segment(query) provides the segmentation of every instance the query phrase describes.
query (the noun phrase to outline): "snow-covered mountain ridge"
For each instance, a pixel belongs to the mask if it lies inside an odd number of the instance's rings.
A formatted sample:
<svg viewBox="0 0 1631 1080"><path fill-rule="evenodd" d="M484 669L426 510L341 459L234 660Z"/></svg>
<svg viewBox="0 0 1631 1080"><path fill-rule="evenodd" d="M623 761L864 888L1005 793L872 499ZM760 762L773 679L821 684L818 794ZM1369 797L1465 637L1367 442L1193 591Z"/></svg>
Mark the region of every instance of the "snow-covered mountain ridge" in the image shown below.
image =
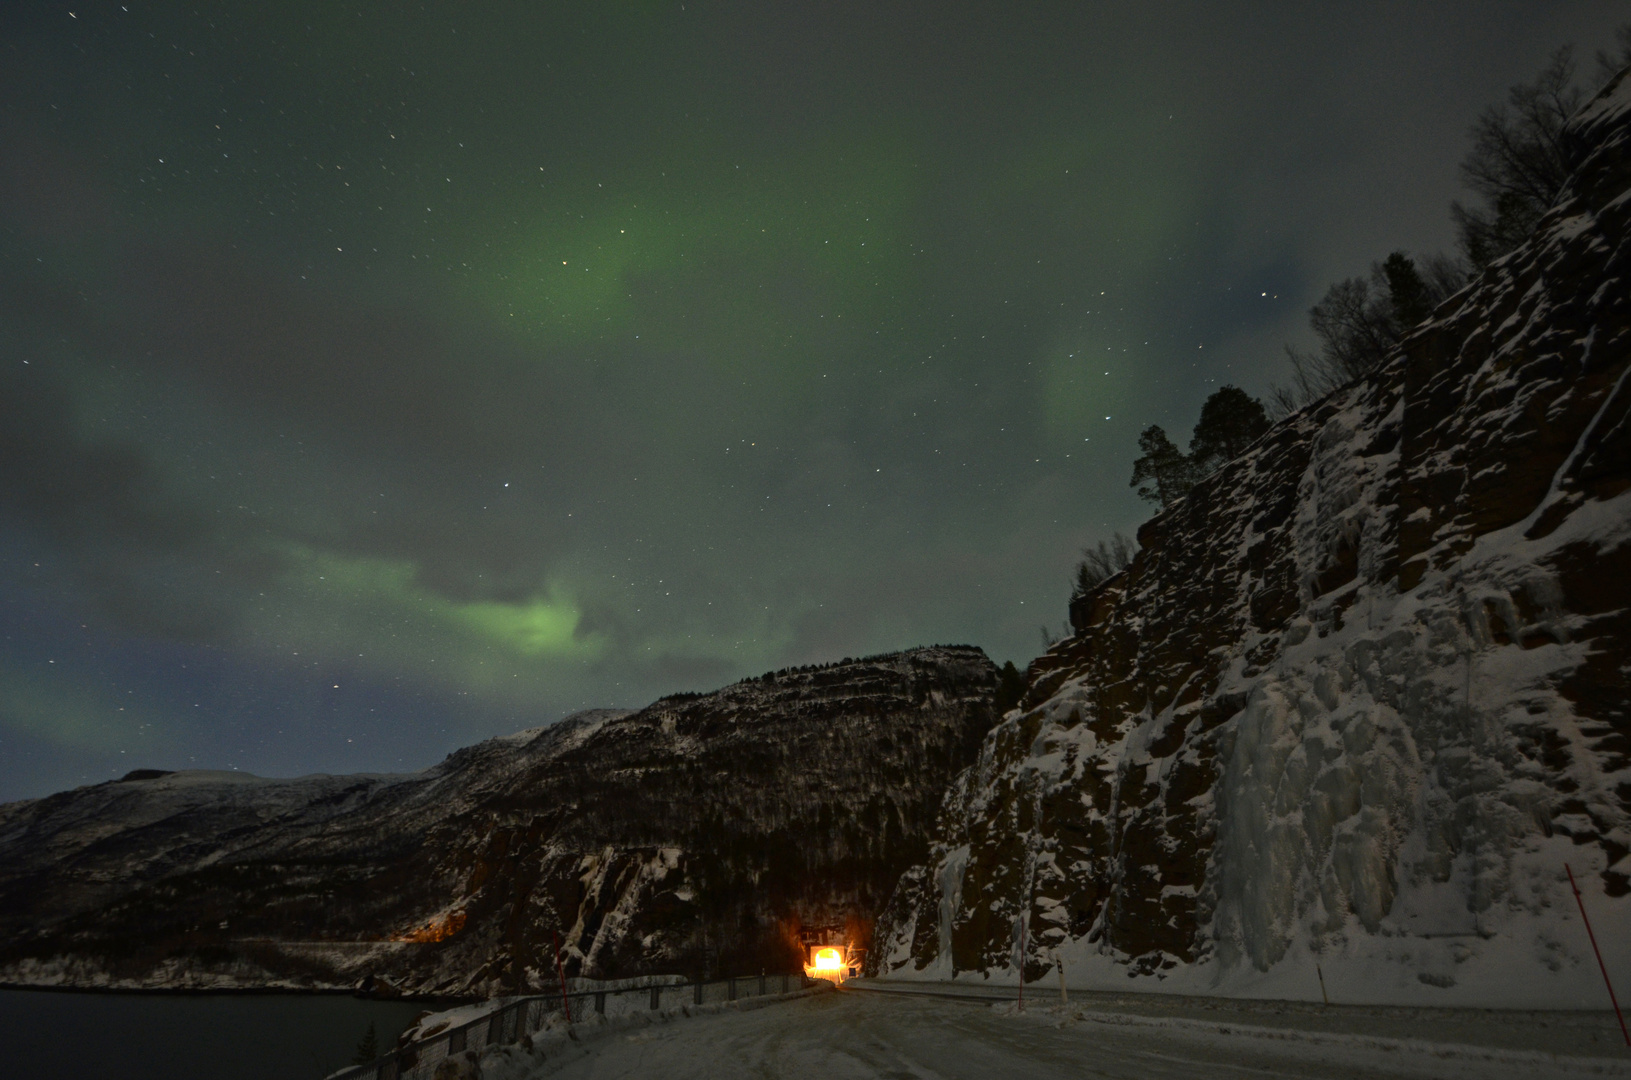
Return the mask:
<svg viewBox="0 0 1631 1080"><path fill-rule="evenodd" d="M548 727L463 748L423 774L267 780L235 773L152 773L0 807L0 983L158 988L375 986L417 993L482 994L540 989L555 978L553 934L562 935L567 974L603 978L647 974L786 970L802 958L796 935L801 925L853 924L863 936L904 867L921 859L944 782L970 760L989 723L997 671L978 648L936 647L753 678L712 693L667 697L638 712L591 711Z"/></svg>
<svg viewBox="0 0 1631 1080"><path fill-rule="evenodd" d="M1278 424L1248 451L1141 528L1134 564L1072 608L1074 633L1032 664L1026 700L987 735L978 763L958 778L944 803L932 858L907 873L879 924L879 967L900 976L983 972L1011 980L1021 937L1028 978L1063 960L1072 981L1317 998L1321 974L1335 999L1596 1006L1607 1002L1564 874L1567 861L1580 879L1611 963L1631 972L1631 490L1631 80L1624 73L1570 123L1579 167L1533 237L1444 304L1378 371Z"/></svg>

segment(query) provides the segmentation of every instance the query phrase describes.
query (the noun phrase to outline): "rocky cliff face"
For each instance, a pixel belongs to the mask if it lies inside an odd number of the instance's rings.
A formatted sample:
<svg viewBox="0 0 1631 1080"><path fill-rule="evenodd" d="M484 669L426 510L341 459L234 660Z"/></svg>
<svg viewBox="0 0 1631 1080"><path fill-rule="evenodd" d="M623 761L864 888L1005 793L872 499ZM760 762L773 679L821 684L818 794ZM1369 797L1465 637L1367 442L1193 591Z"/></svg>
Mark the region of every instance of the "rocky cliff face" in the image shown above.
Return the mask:
<svg viewBox="0 0 1631 1080"><path fill-rule="evenodd" d="M861 940L904 867L922 859L944 780L969 762L990 722L996 671L978 648L938 647L763 676L709 694L668 697L637 713L590 712L551 727L470 746L424 774L269 780L223 773L148 774L0 808L0 983L132 987L353 986L363 981L416 993L489 993L546 986L556 977L554 937L561 935L567 976L790 970L800 961L800 926L846 925Z"/></svg>
<svg viewBox="0 0 1631 1080"><path fill-rule="evenodd" d="M945 801L932 859L908 872L880 924L879 968L899 974L998 973L1011 980L1021 936L1028 978L1061 960L1075 978L1315 997L1321 972L1335 996L1601 1004L1602 988L1565 879L1565 860L1579 876L1613 963L1631 960L1631 395L1631 82L1623 75L1571 123L1579 169L1533 238L1444 304L1376 373L1277 425L1247 452L1142 528L1136 561L1072 610L1075 633L1033 664L1026 701L998 725Z"/></svg>

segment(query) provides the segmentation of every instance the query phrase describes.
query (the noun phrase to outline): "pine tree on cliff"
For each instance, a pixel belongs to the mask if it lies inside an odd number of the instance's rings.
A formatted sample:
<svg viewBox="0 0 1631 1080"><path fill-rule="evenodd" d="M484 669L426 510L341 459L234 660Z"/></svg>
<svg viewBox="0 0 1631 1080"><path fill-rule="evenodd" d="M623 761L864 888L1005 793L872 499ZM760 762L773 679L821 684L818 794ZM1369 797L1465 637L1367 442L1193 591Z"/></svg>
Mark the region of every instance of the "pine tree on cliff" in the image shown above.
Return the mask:
<svg viewBox="0 0 1631 1080"><path fill-rule="evenodd" d="M1139 496L1168 508L1202 479L1238 455L1270 427L1264 404L1233 385L1226 385L1208 397L1191 435L1190 454L1182 453L1158 424L1144 429L1138 441L1142 454L1135 462L1131 486L1137 487ZM1101 542L1099 552L1088 549L1077 569L1076 595L1080 595L1131 561L1132 545L1118 534L1114 551Z"/></svg>
<svg viewBox="0 0 1631 1080"><path fill-rule="evenodd" d="M1382 278L1386 283L1389 301L1395 326L1401 331L1417 325L1428 317L1436 303L1443 297L1436 296L1418 272L1414 262L1401 251L1394 251L1380 266Z"/></svg>
<svg viewBox="0 0 1631 1080"><path fill-rule="evenodd" d="M1225 385L1207 399L1192 433L1190 444L1190 459L1197 475L1206 475L1237 456L1270 427L1263 404L1233 385Z"/></svg>
<svg viewBox="0 0 1631 1080"><path fill-rule="evenodd" d="M1025 691L1024 677L1010 660L1005 662L999 673L999 680L993 703L994 710L999 717L1018 705Z"/></svg>
<svg viewBox="0 0 1631 1080"><path fill-rule="evenodd" d="M1159 503L1163 508L1171 506L1195 484L1190 459L1179 450L1159 425L1151 425L1140 434L1138 443L1143 455L1135 460L1133 476L1129 486L1137 487L1140 498Z"/></svg>

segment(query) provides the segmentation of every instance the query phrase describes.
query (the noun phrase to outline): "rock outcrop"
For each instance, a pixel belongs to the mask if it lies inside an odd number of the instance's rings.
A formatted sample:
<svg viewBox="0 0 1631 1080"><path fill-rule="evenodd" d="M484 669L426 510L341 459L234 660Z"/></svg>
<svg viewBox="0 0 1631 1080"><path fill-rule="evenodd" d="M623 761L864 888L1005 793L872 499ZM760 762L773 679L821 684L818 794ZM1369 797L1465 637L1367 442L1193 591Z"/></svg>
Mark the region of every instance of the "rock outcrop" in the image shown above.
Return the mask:
<svg viewBox="0 0 1631 1080"><path fill-rule="evenodd" d="M906 874L879 926L878 969L899 974L1012 973L1022 937L1028 978L1062 960L1074 977L1318 996L1312 964L1344 995L1599 1004L1602 988L1564 876L1572 863L1614 957L1631 955L1631 384L1631 77L1622 74L1569 125L1578 169L1534 236L1445 303L1373 374L1290 417L1142 529L1134 563L1072 608L1073 633L1032 665L1026 700L989 733L977 764L957 779L944 805L933 857Z"/></svg>
<svg viewBox="0 0 1631 1080"><path fill-rule="evenodd" d="M969 762L991 722L996 670L978 648L937 647L766 675L704 695L677 695L634 713L600 711L461 750L423 774L269 780L228 773L142 771L125 779L0 808L0 981L14 985L158 987L349 987L365 981L381 992L483 994L542 988L554 981L557 934L568 977L795 970L800 926L846 926L859 944L904 867L922 859L945 780Z"/></svg>

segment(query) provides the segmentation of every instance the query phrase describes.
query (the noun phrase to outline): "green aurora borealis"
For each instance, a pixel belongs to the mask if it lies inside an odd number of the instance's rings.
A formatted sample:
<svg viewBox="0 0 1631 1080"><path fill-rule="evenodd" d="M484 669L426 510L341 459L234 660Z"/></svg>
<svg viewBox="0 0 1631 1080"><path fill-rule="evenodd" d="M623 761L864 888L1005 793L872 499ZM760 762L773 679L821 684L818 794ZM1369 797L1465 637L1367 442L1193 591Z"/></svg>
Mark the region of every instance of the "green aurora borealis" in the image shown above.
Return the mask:
<svg viewBox="0 0 1631 1080"><path fill-rule="evenodd" d="M26 797L144 767L238 767L266 774L422 768L455 746L594 706L629 706L784 666L934 642L969 641L1023 665L1064 618L1068 572L1080 547L1148 516L1126 485L1139 429L1152 422L1186 433L1206 395L1227 381L1261 394L1325 285L1395 248L1445 248L1466 124L1562 41L1605 42L1616 4L1259 7L1236 15L1212 5L885 5L232 3L20 3L0 12L0 799Z"/></svg>

